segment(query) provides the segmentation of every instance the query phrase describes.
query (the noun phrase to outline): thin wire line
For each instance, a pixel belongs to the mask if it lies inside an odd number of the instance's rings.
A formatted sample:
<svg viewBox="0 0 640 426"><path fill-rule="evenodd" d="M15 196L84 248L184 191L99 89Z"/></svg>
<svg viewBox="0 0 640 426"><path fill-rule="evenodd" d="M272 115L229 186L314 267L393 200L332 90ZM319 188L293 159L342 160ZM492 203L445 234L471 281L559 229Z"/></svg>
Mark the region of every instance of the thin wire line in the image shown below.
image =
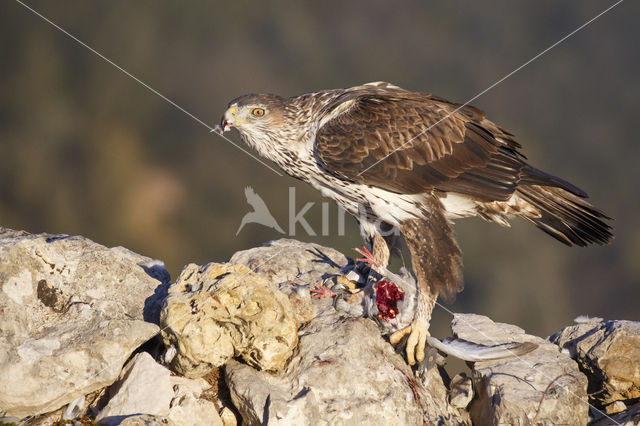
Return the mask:
<svg viewBox="0 0 640 426"><path fill-rule="evenodd" d="M601 410L597 408L588 401L588 395L586 400L582 398L572 391L566 386L562 386L565 390L580 401L587 404L590 407L602 415L616 424L619 425L621 424ZM499 345L504 343L498 342L481 330L475 327L465 319L461 318L469 327L489 340L495 345ZM523 359L509 348L506 348L506 351L510 352L512 356L525 364L533 371L535 365ZM451 315L455 317L455 313L437 301L434 303ZM539 370L538 371L541 375L547 379L552 381L554 380L543 371Z"/></svg>
<svg viewBox="0 0 640 426"><path fill-rule="evenodd" d="M20 0L14 0L42 19L122 72L196 121L218 135L280 176L280 173L220 133L216 132L215 128L209 125L123 68L76 37ZM428 131L435 126L509 78L531 63L551 50L615 7L625 0L619 0L594 17L533 57L473 97L449 114L424 130L363 171L359 175L367 171L388 157ZM603 412L567 389L571 394L617 424L620 424ZM436 304L453 316L453 312L438 302ZM472 328L490 340L494 341L483 332L468 324ZM91 377L95 377L116 363L112 363ZM278 254L272 256L254 268L253 272L269 260ZM513 356L519 360L526 363L521 357L512 352ZM162 329L155 333L153 337L170 326L169 324ZM92 379L88 377L83 384ZM27 420L34 417L30 416ZM78 389L73 389L72 392Z"/></svg>
<svg viewBox="0 0 640 426"><path fill-rule="evenodd" d="M382 273L395 281L397 285L398 282L408 288L415 286L415 282L414 284L408 282L403 278L393 273L385 266L378 263L377 265L378 271L375 272ZM501 345L505 342L499 342L490 336L489 336L483 331L477 328L463 317L462 321L475 331L490 341L495 345ZM587 399L583 399L566 387L564 387L570 394L582 402L586 403L590 407L617 424L620 424L603 412L591 404ZM530 369L534 370L534 365L523 359L511 349L505 348L506 351L519 360L529 366ZM440 303L436 299L435 304L454 317L455 313ZM551 381L556 380L549 376L543 371L538 371L542 376ZM364 255L367 257L364 253L357 249L355 250Z"/></svg>
<svg viewBox="0 0 640 426"><path fill-rule="evenodd" d="M464 103L447 115L433 124L429 126L417 135L401 145L397 148L356 175L360 176L386 159L390 156L430 130L441 122L449 118L463 108L512 76L542 56L572 36L602 16L623 2L625 0L619 0L582 25L563 37L559 40L540 52L536 55L506 75Z"/></svg>
<svg viewBox="0 0 640 426"><path fill-rule="evenodd" d="M89 383L89 381L98 376L103 372L120 363L120 361L114 361L99 371L84 379L84 380L80 385L76 385L73 389L64 394L67 395L81 389L84 385ZM264 265L272 259L280 254L277 250L276 253L258 264L258 265L241 275L236 279L240 280L252 273L256 273L259 268ZM164 327L160 329L147 339L147 341L153 338L171 326L185 318L187 318L193 313L188 313L176 319ZM202 301L203 304L219 293L219 290L214 290L207 298ZM21 420L19 424L23 425L38 415L32 415ZM121 369L125 365L121 365Z"/></svg>
<svg viewBox="0 0 640 426"><path fill-rule="evenodd" d="M31 7L19 0L14 0L18 3L60 31L108 63L134 80L144 87L187 115L197 122L209 129L210 133L214 132L237 148L280 176L284 175L248 151L220 133L216 132L216 128L209 125L155 89L132 74L99 52L70 33Z"/></svg>

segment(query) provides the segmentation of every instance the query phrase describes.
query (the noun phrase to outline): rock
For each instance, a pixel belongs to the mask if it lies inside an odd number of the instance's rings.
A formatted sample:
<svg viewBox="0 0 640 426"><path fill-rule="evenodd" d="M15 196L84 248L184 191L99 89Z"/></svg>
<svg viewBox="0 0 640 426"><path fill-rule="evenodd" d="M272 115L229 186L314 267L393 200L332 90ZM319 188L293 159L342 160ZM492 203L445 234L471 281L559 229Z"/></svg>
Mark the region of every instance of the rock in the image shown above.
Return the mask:
<svg viewBox="0 0 640 426"><path fill-rule="evenodd" d="M605 416L594 422L590 424L593 426L610 426L614 425L625 426L636 426L640 424L640 402L636 402L635 404L628 408L624 411L613 415L604 417Z"/></svg>
<svg viewBox="0 0 640 426"><path fill-rule="evenodd" d="M159 293L168 286L168 274L162 263L134 253L122 247L107 248L82 237L44 234L37 235L0 228L0 372L0 415L24 417L55 410L82 396L109 385L117 378L122 366L134 349L158 332L158 326L143 320L154 318L154 306Z"/></svg>
<svg viewBox="0 0 640 426"><path fill-rule="evenodd" d="M203 380L193 380L178 376L170 376L170 371L164 367L156 363L148 353L142 351L130 361L123 370L119 381L114 385L113 396L95 419L102 424L113 425L120 424L125 418L128 422L141 421L130 416L142 413L155 416L158 422L168 420L177 425L223 425L222 421L213 402L198 398L204 389L210 386Z"/></svg>
<svg viewBox="0 0 640 426"><path fill-rule="evenodd" d="M486 317L472 314L455 314L451 327L454 335L461 339L484 345L495 345L504 343L530 341L539 345L538 349L519 357L493 361L478 362L473 366L472 373L476 395L470 406L470 415L473 422L481 424L586 424L588 417L587 388L587 379L578 369L577 364L568 356L560 352L556 346L541 338L525 334L523 330L513 325L495 323Z"/></svg>
<svg viewBox="0 0 640 426"><path fill-rule="evenodd" d="M134 415L124 418L118 426L175 426L175 424L172 420L167 417L147 414L137 414L139 415Z"/></svg>
<svg viewBox="0 0 640 426"><path fill-rule="evenodd" d="M278 284L279 290L288 295L293 307L296 318L300 324L310 321L316 314L316 310L327 304L316 299L311 300L309 290L319 283L335 290L346 287L340 283L352 281L358 282L361 289L367 282L371 285L376 282L367 281L368 270L356 270L353 260L334 249L311 243L306 243L290 239L282 239L268 242L265 246L238 252L231 257L230 262L243 264L272 283ZM412 323L416 307L417 297L417 282L405 268L401 268L399 273L392 278L404 292L404 298L397 303L398 314L394 319L379 320L373 290L369 288L354 294L347 292L335 298L333 302L337 310L350 316L359 317L365 316L374 319L384 333L389 334Z"/></svg>
<svg viewBox="0 0 640 426"><path fill-rule="evenodd" d="M204 390L210 388L210 385L202 378L194 380L185 378L180 376L171 376L171 381L174 393L170 406L169 418L178 425L223 425L223 421L218 413L216 406L210 401L199 398Z"/></svg>
<svg viewBox="0 0 640 426"><path fill-rule="evenodd" d="M621 401L616 401L606 406L605 409L606 414L611 415L619 413L624 411L628 408L627 407L625 403Z"/></svg>
<svg viewBox="0 0 640 426"><path fill-rule="evenodd" d="M235 414L228 407L224 407L221 412L220 415L222 422L224 426L237 426L238 423Z"/></svg>
<svg viewBox="0 0 640 426"><path fill-rule="evenodd" d="M216 367L223 365L234 356L240 356L249 364L265 370L280 370L291 355L297 343L297 324L288 298L270 285L266 280L242 265L212 263L202 267L192 264L184 268L176 283L171 286L161 314L162 335L166 345L175 347L176 353L171 362L173 370L189 378L201 377Z"/></svg>
<svg viewBox="0 0 640 426"><path fill-rule="evenodd" d="M30 425L45 426L54 425L62 419L63 413L63 409L59 409L54 411L42 414L35 416L30 416L26 418L20 419L14 422L8 421L9 425L4 425L0 417L0 425L5 426L16 426ZM15 423L16 425L10 424Z"/></svg>
<svg viewBox="0 0 640 426"><path fill-rule="evenodd" d="M79 397L75 400L68 404L63 414L62 419L65 420L72 420L80 416L80 414L84 411L85 405L85 395Z"/></svg>
<svg viewBox="0 0 640 426"><path fill-rule="evenodd" d="M465 409L474 397L472 379L464 373L456 375L450 382L449 401L452 406L461 409Z"/></svg>
<svg viewBox="0 0 640 426"><path fill-rule="evenodd" d="M292 282L320 283L326 275L339 273L341 268L348 263L348 258L337 250L311 243L306 243L290 239L281 239L266 243L263 247L253 248L235 253L230 259L230 263L242 264L261 276L267 281L276 284Z"/></svg>
<svg viewBox="0 0 640 426"><path fill-rule="evenodd" d="M574 359L579 363L582 370L589 377L589 391L600 405L607 405L617 401L622 401L640 398L640 322L624 321L589 321L566 327L550 337L552 342L567 350Z"/></svg>
<svg viewBox="0 0 640 426"><path fill-rule="evenodd" d="M174 392L170 378L170 371L156 363L152 357L146 352L141 352L129 361L122 371L118 382L114 386L113 395L96 418L97 421L108 424L117 424L125 418L135 414L148 414L162 416L168 416L171 402L174 396Z"/></svg>
<svg viewBox="0 0 640 426"><path fill-rule="evenodd" d="M289 292L284 292L288 297L292 308L292 312L298 324L303 324L308 322L317 315L317 310L312 300L310 291L308 286L294 284L289 286Z"/></svg>
<svg viewBox="0 0 640 426"><path fill-rule="evenodd" d="M174 398L180 398L184 396L192 395L196 397L200 396L204 390L209 389L211 386L207 381L201 378L197 379L190 379L180 376L171 375L170 379L171 385L174 392Z"/></svg>
<svg viewBox="0 0 640 426"><path fill-rule="evenodd" d="M235 405L239 410L245 424L294 424L298 425L325 424L416 424L455 423L460 421L458 412L447 404L447 392L437 369L430 370L425 381L427 387L414 379L413 373L404 361L380 335L378 328L371 320L360 318L349 318L327 310L302 328L297 351L284 370L276 374L257 370L235 361L230 361L225 368L227 382Z"/></svg>
<svg viewBox="0 0 640 426"><path fill-rule="evenodd" d="M281 239L267 242L264 246L237 252L230 258L230 263L244 265L269 282L278 286L279 290L289 297L294 313L299 324L306 323L316 316L317 307L325 305L324 301L312 300L309 290L314 288L316 284L323 284L329 277L341 275L343 267L353 261L336 250L311 243L306 243L291 239Z"/></svg>
<svg viewBox="0 0 640 426"><path fill-rule="evenodd" d="M121 248L108 249L81 237L38 235L0 229L0 420L36 424L78 419L104 405L98 416L100 423L130 425L237 425L234 402L245 424L471 424L574 424L587 423L587 379L567 353L573 356L590 379L602 410L591 410L595 424L637 424L640 419L638 374L640 338L639 323L585 319L551 337L552 342L526 335L522 329L475 315L456 315L451 326L457 338L485 345L530 341L540 348L520 357L474 363L470 378L461 373L449 381L442 367L444 360L433 346L428 349L429 362L422 363L415 372L381 335L410 322L415 308L415 281L404 273L383 272L387 281L404 285L405 297L381 306L375 280L366 269L332 249L290 240L271 241L267 246L236 253L228 264L186 265L176 283L171 286L163 264ZM146 352L139 352L122 366L134 350L158 331L157 322L164 328L162 338L167 347L162 355L150 345L143 346L186 377L173 375ZM312 299L310 289L322 282L328 298ZM229 395L217 369L206 379L194 379L223 364ZM473 347L463 342L456 350Z"/></svg>
<svg viewBox="0 0 640 426"><path fill-rule="evenodd" d="M176 398L172 402L170 412L168 417L176 424L182 426L197 426L201 425L222 426L223 422L214 404L210 401L199 399L191 395L186 395Z"/></svg>

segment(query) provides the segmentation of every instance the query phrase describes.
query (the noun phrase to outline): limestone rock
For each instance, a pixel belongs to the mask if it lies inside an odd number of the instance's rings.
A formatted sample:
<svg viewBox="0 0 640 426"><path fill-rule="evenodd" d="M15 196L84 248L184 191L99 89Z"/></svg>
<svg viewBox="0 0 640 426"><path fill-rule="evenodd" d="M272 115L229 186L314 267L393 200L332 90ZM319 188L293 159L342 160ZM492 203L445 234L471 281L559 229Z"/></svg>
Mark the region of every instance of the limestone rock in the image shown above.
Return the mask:
<svg viewBox="0 0 640 426"><path fill-rule="evenodd" d="M85 396L83 395L75 400L68 404L64 411L63 416L62 415L63 420L72 420L80 416L84 412L85 404Z"/></svg>
<svg viewBox="0 0 640 426"><path fill-rule="evenodd" d="M472 379L463 373L456 375L450 382L449 401L454 408L465 409L470 403L474 396Z"/></svg>
<svg viewBox="0 0 640 426"><path fill-rule="evenodd" d="M228 407L224 407L221 412L220 415L223 425L224 426L237 426L238 423L235 415Z"/></svg>
<svg viewBox="0 0 640 426"><path fill-rule="evenodd" d="M477 397L470 405L470 415L474 423L487 424L586 424L588 417L587 388L587 379L578 369L577 364L566 355L560 352L556 346L541 338L525 334L523 330L513 325L495 323L486 317L472 314L455 314L452 324L453 332L458 338L484 345L531 341L540 346L534 351L519 357L493 361L478 362L473 366L472 375Z"/></svg>
<svg viewBox="0 0 640 426"><path fill-rule="evenodd" d="M138 413L164 416L169 415L170 403L174 395L170 379L170 371L156 363L152 357L146 352L141 352L129 361L122 371L112 397L96 418L97 421L108 424L117 424L127 417Z"/></svg>
<svg viewBox="0 0 640 426"><path fill-rule="evenodd" d="M606 414L611 415L626 411L627 407L625 403L621 401L615 401L605 407Z"/></svg>
<svg viewBox="0 0 640 426"><path fill-rule="evenodd" d="M192 395L195 397L199 397L203 391L208 389L212 386L203 378L193 379L189 379L181 376L173 375L170 378L171 385L174 392L174 399Z"/></svg>
<svg viewBox="0 0 640 426"><path fill-rule="evenodd" d="M242 415L244 424L295 425L334 424L392 424L415 425L459 422L458 412L447 404L447 391L436 369L429 370L425 386L414 379L413 373L404 361L382 337L376 325L368 319L343 317L334 312L325 311L301 329L298 350L285 369L275 374L258 370L231 360L224 369L234 404Z"/></svg>
<svg viewBox="0 0 640 426"><path fill-rule="evenodd" d="M230 263L243 264L268 281L275 284L290 282L320 283L325 275L339 273L340 269L348 263L347 257L334 249L311 243L306 243L290 239L282 239L269 242L262 247L253 248L235 253L230 259Z"/></svg>
<svg viewBox="0 0 640 426"><path fill-rule="evenodd" d="M162 335L166 345L175 347L176 353L171 363L173 369L188 378L201 377L215 367L221 366L234 356L240 356L249 364L265 370L280 370L291 355L297 343L297 324L288 298L270 285L267 281L242 265L212 263L202 267L192 264L185 267L176 283L171 286L161 314Z"/></svg>
<svg viewBox="0 0 640 426"><path fill-rule="evenodd" d="M361 318L375 313L371 285L362 291L368 272L333 249L291 240L279 240L262 247L236 253L229 264L187 265L171 287L163 264L120 248L108 249L81 237L34 235L0 228L0 417L0 422L45 413L29 421L36 424L71 419L106 403L98 418L102 423L129 425L234 425L238 422L216 380L194 379L223 364L231 396L245 424L469 424L471 420L478 424L583 424L587 422L586 377L566 353L571 353L592 379L592 390L605 389L599 396L605 413L591 412L597 424L637 424L640 419L638 373L639 324L626 321L588 321L564 329L552 337L553 343L525 334L522 329L475 315L456 315L452 325L455 337L484 345L532 341L540 348L519 358L475 363L470 377L455 376L447 390L438 366L425 371L422 364L416 377L403 358L380 334L409 321L398 316L395 323ZM162 337L168 347L161 358L186 377L174 376L143 351L121 367L135 349L158 331L157 322L165 328ZM334 281L334 298L311 299L309 289L316 284ZM397 307L409 320L415 306L407 302ZM216 396L228 406L220 416ZM392 280L411 283L402 273ZM429 358L441 359L431 347ZM407 289L405 301L415 298Z"/></svg>
<svg viewBox="0 0 640 426"><path fill-rule="evenodd" d="M357 281L362 288L367 282L368 271L356 270L353 260L334 249L311 243L306 243L290 239L282 239L268 242L265 246L237 252L231 257L230 262L245 265L272 283L279 285L279 289L290 298L298 322L302 324L311 320L327 301L311 300L308 292L317 284L322 284L335 290L344 286L339 283L351 280ZM416 308L417 297L417 288L415 280L405 268L401 269L394 279L404 292L404 299L398 302L398 314L394 319L379 320L375 300L371 289L355 294L346 294L333 300L336 309L350 316L359 317L365 316L374 319L386 335L410 324L413 319Z"/></svg>
<svg viewBox="0 0 640 426"><path fill-rule="evenodd" d="M600 404L606 405L614 402L640 398L640 322L624 321L589 321L566 327L549 338L552 342L569 351L570 355L579 363L582 370L589 378L589 391Z"/></svg>
<svg viewBox="0 0 640 426"><path fill-rule="evenodd" d="M640 402L636 402L635 404L629 407L624 411L607 417L603 416L598 420L590 424L593 426L611 426L615 425L620 426L636 426L640 424Z"/></svg>
<svg viewBox="0 0 640 426"><path fill-rule="evenodd" d="M172 420L167 417L147 414L140 414L134 415L124 418L119 424L119 426L174 426L176 425Z"/></svg>
<svg viewBox="0 0 640 426"><path fill-rule="evenodd" d="M198 399L192 395L185 395L174 399L171 403L171 409L168 417L176 424L182 426L197 426L201 425L216 426L222 426L223 422L214 404L208 400Z"/></svg>
<svg viewBox="0 0 640 426"><path fill-rule="evenodd" d="M142 351L129 361L123 370L119 380L114 386L112 396L96 418L101 424L116 425L125 420L129 422L140 421L152 421L152 419L136 419L132 416L142 413L152 417L161 424L167 420L181 426L192 425L223 425L214 403L199 398L203 390L210 386L203 379L193 380L178 376L170 376L170 371L164 367L156 363L148 353Z"/></svg>
<svg viewBox="0 0 640 426"><path fill-rule="evenodd" d="M317 309L311 297L309 286L293 284L289 286L288 291L283 291L289 299L292 309L294 315L298 324L303 324L308 322L317 315Z"/></svg>
<svg viewBox="0 0 640 426"><path fill-rule="evenodd" d="M154 299L168 286L168 274L162 263L134 253L122 247L106 248L83 237L45 234L35 235L0 227L0 378L0 415L23 417L56 410L82 396L109 385L117 378L122 366L134 349L159 331L156 325L145 321L154 319Z"/></svg>
<svg viewBox="0 0 640 426"><path fill-rule="evenodd" d="M169 418L178 425L191 425L195 426L202 425L224 425L215 405L210 401L199 398L203 391L211 387L208 382L202 378L196 379L189 379L179 376L170 376L174 394L170 404Z"/></svg>

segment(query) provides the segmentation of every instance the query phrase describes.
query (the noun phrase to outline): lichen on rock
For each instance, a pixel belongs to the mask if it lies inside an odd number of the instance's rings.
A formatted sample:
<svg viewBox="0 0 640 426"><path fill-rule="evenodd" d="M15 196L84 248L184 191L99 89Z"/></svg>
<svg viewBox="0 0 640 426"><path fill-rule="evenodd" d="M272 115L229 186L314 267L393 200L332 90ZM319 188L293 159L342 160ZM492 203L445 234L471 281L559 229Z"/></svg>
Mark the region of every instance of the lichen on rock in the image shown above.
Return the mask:
<svg viewBox="0 0 640 426"><path fill-rule="evenodd" d="M276 289L267 281L243 265L210 263L201 267L194 264L186 265L176 282L170 288L161 313L162 336L166 345L175 347L176 353L171 362L172 369L189 378L201 377L214 368L222 365L235 356L241 357L250 365L260 369L276 371L282 369L296 346L298 325L288 298Z"/></svg>

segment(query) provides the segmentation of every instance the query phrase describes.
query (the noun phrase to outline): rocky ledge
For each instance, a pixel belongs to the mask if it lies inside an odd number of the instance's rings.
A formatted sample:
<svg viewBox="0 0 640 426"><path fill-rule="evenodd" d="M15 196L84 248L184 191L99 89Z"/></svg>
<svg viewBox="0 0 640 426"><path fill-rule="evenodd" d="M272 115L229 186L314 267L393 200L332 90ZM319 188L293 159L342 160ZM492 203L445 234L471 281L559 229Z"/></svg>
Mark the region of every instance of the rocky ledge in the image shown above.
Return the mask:
<svg viewBox="0 0 640 426"><path fill-rule="evenodd" d="M431 348L424 364L413 368L407 365L400 349L392 347L385 336L411 319L415 289L403 288L386 308L366 283L353 260L331 248L285 239L234 254L229 262L186 266L173 284L162 262L139 255L121 247L107 248L80 236L34 234L0 228L0 424L71 424L174 425L297 424L640 424L640 323L583 318L546 339L526 334L521 328L472 314L455 314L451 324L453 338L467 346L488 347L524 342L537 349L522 356L470 363L467 371L454 371L442 354Z"/></svg>

